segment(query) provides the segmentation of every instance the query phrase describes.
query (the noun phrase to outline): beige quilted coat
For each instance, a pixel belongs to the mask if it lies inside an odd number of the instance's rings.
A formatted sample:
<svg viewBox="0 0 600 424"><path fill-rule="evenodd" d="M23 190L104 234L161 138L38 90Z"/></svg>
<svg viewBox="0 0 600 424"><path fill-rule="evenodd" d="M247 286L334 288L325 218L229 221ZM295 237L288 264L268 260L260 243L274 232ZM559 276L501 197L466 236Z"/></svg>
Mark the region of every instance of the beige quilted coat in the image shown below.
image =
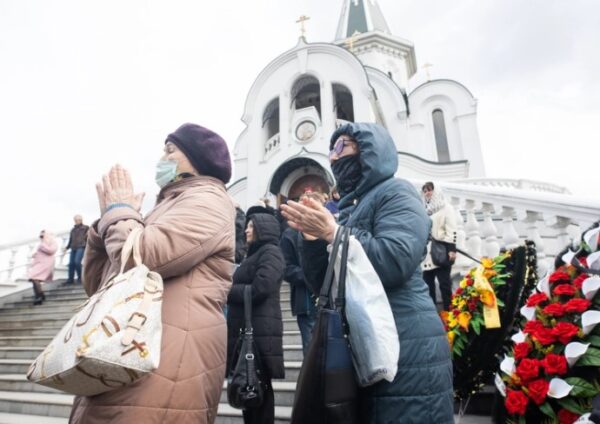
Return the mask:
<svg viewBox="0 0 600 424"><path fill-rule="evenodd" d="M135 227L144 227L140 245L144 264L162 275L164 282L164 296L162 312L163 329L161 361L157 371L129 386L92 397L77 397L70 418L70 423L93 424L97 423L194 424L214 423L225 373L227 330L223 310L231 283L235 238L234 222L235 210L222 182L212 177L201 176L188 178L168 185L161 191L155 208L144 218L130 208L118 208L110 210L90 228L84 260L84 286L89 296L118 272L121 248L129 232Z"/></svg>

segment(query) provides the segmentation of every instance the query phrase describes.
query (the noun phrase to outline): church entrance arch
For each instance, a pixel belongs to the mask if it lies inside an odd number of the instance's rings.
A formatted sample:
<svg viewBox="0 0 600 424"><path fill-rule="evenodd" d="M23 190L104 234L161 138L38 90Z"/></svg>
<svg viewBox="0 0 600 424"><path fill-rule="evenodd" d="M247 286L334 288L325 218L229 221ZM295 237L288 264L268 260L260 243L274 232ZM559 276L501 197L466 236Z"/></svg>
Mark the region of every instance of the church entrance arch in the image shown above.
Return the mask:
<svg viewBox="0 0 600 424"><path fill-rule="evenodd" d="M295 158L284 163L277 169L273 175L269 188L270 193L276 196L279 204L289 199L297 199L307 189L328 193L333 185L333 180L329 172L322 167L317 161L309 158Z"/></svg>

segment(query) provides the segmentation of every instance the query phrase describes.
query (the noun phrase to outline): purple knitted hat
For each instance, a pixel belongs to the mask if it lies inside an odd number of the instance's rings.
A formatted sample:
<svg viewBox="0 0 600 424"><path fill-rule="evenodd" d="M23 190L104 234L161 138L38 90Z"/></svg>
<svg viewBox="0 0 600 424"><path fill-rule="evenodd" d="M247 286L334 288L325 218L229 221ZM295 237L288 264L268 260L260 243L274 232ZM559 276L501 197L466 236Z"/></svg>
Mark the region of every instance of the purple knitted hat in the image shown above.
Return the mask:
<svg viewBox="0 0 600 424"><path fill-rule="evenodd" d="M196 124L187 123L182 125L174 132L168 135L165 143L170 141L176 145L185 155L194 167L200 174L214 177L220 179L225 184L229 182L231 178L232 168L229 151L226 142L217 134L208 129Z"/></svg>

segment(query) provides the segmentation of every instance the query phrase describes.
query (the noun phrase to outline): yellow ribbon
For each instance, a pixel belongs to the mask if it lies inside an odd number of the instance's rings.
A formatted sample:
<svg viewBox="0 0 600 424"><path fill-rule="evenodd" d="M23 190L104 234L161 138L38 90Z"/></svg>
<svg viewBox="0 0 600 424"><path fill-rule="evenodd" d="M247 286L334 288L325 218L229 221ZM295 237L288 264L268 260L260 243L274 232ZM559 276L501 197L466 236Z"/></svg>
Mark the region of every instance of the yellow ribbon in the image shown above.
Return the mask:
<svg viewBox="0 0 600 424"><path fill-rule="evenodd" d="M484 324L487 329L499 328L501 327L498 306L495 293L490 283L484 276L485 269L483 266L479 266L474 273L474 287L480 294L480 299L482 299L483 306Z"/></svg>

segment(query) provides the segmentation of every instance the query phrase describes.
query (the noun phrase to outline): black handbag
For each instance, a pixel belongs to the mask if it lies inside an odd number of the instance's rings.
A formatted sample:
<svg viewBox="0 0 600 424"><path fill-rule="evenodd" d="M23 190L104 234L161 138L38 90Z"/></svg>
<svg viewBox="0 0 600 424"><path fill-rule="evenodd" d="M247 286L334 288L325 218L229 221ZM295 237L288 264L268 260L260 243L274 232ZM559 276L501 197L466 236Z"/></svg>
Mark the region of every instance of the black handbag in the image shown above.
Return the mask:
<svg viewBox="0 0 600 424"><path fill-rule="evenodd" d="M355 377L347 334L348 330L344 317L345 295L345 281L347 264L349 228L340 227L336 234L329 263L318 301L318 313L311 340L301 368L297 384L291 420L291 424L358 424L358 387ZM334 277L334 263L341 245L343 245L338 284L338 295L332 305L331 290Z"/></svg>
<svg viewBox="0 0 600 424"><path fill-rule="evenodd" d="M259 360L253 336L253 331L251 318L252 316L252 298L251 300L252 288L249 284L244 287L244 302L245 328L242 330L234 351L233 359L238 358L228 377L227 393L228 403L233 407L239 409L255 408L261 405L263 401L263 387L260 378L260 373Z"/></svg>
<svg viewBox="0 0 600 424"><path fill-rule="evenodd" d="M433 264L439 267L445 267L451 265L450 260L448 254L448 248L447 244L434 238L430 238L431 243L430 254Z"/></svg>

